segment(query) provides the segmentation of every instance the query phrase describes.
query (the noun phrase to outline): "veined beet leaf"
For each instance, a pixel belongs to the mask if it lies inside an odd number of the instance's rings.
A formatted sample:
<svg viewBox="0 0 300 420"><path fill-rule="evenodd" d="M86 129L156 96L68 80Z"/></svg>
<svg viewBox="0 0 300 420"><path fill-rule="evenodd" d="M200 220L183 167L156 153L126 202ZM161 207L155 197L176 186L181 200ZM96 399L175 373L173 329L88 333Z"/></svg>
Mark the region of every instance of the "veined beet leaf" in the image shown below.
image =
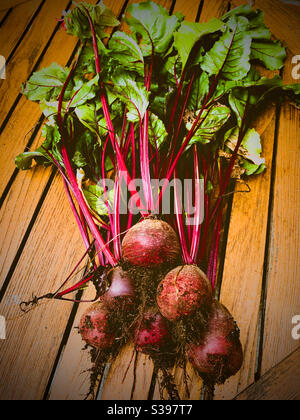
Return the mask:
<svg viewBox="0 0 300 420"><path fill-rule="evenodd" d="M204 111L202 115L203 121L200 127L190 141L190 145L195 143L206 144L216 139L216 136L219 131L226 123L231 116L231 112L230 108L224 105L217 105L209 109ZM187 129L190 130L192 126L192 121L188 121L186 124ZM199 111L196 111L195 117L198 115Z"/></svg>
<svg viewBox="0 0 300 420"><path fill-rule="evenodd" d="M275 70L280 69L283 67L286 56L286 52L279 41L265 40L257 40L252 42L251 47L251 59L257 60L264 64L267 69L271 70Z"/></svg>
<svg viewBox="0 0 300 420"><path fill-rule="evenodd" d="M211 50L207 52L201 65L202 69L210 75L218 75L228 80L238 80L243 78L247 75L251 68L250 59L251 45L252 39L250 33L248 33L249 26L249 22L245 17L239 16L241 17L232 16L227 23L226 29L222 36L214 45Z"/></svg>
<svg viewBox="0 0 300 420"><path fill-rule="evenodd" d="M87 12L88 11L93 22L96 34L99 40L107 37L107 32L104 30L108 27L114 27L119 25L119 22L111 10L105 6L102 1L96 5L92 5L88 3L84 2L78 3L73 2L77 7L72 10L66 14L64 18L66 29L68 34L72 35L81 39L81 40L90 39L91 37L90 27Z"/></svg>
<svg viewBox="0 0 300 420"><path fill-rule="evenodd" d="M168 11L161 6L149 0L145 2L137 4L132 4L128 7L126 20L131 30L136 36L139 41L139 45L142 51L144 56L150 56L154 50L154 53L163 54L169 49L170 45L173 41L174 32L179 26L184 17L183 15L179 13L169 16Z"/></svg>
<svg viewBox="0 0 300 420"><path fill-rule="evenodd" d="M131 68L135 70L139 70L140 74L144 69L144 58L141 50L134 38L127 34L120 31L116 31L112 36L109 42L110 56L114 58L119 61L121 65L125 68Z"/></svg>
<svg viewBox="0 0 300 420"><path fill-rule="evenodd" d="M57 100L63 86L68 76L69 71L56 63L53 63L48 67L36 72L32 75L30 79L23 87L22 93L31 101L48 101ZM67 87L65 94L65 98L69 98L74 85L70 82Z"/></svg>
<svg viewBox="0 0 300 420"><path fill-rule="evenodd" d="M184 69L187 62L190 56L192 50L195 45L203 36L214 33L220 30L224 25L224 23L218 19L215 18L206 23L202 23L188 22L184 21L177 32L175 32L174 37L174 42L176 49L177 49L182 61L182 70Z"/></svg>

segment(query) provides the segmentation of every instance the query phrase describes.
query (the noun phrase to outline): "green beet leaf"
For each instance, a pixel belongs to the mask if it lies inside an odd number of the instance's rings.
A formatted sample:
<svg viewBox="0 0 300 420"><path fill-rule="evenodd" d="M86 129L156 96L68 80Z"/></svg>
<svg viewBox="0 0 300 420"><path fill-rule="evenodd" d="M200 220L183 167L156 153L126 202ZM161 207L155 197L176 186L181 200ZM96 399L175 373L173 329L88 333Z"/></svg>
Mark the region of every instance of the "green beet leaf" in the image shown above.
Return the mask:
<svg viewBox="0 0 300 420"><path fill-rule="evenodd" d="M175 46L178 51L182 61L183 70L188 60L192 50L195 45L203 36L214 33L220 30L224 25L224 23L218 19L214 18L208 22L202 23L188 22L184 21L177 32L174 35L174 42Z"/></svg>
<svg viewBox="0 0 300 420"><path fill-rule="evenodd" d="M246 77L251 67L250 62L251 43L252 39L250 34L248 33L249 23L245 17L237 17L233 16L229 20L225 31L219 40L214 45L211 50L207 52L201 65L202 69L210 75L218 75L228 80L238 80Z"/></svg>
<svg viewBox="0 0 300 420"><path fill-rule="evenodd" d="M276 70L280 69L284 66L284 62L286 58L286 52L284 48L279 41L266 40L260 41L262 40L252 41L251 50L251 58L259 61L264 64L267 69L272 70Z"/></svg>
<svg viewBox="0 0 300 420"><path fill-rule="evenodd" d="M53 63L48 67L34 73L29 80L23 87L22 92L29 100L34 101L46 101L57 100L60 95L63 86L69 74L69 69L64 68L56 63ZM69 98L73 87L73 85L71 81L66 89L65 98Z"/></svg>
<svg viewBox="0 0 300 420"><path fill-rule="evenodd" d="M203 115L202 122L200 127L195 134L191 140L190 145L195 143L206 144L216 139L216 136L219 131L225 124L230 117L231 113L231 109L224 105L216 105L209 110L205 110L202 115ZM189 120L186 124L186 128L189 130L192 128L193 122ZM196 117L199 113L199 110L196 114Z"/></svg>
<svg viewBox="0 0 300 420"><path fill-rule="evenodd" d="M76 36L82 40L91 39L91 31L89 22L88 17L88 12L92 20L97 37L100 40L108 36L105 30L108 27L115 27L119 25L119 22L111 10L105 6L103 1L96 5L92 5L88 3L84 2L78 4L74 2L77 7L70 11L66 14L64 19L66 27L67 33L71 35Z"/></svg>
<svg viewBox="0 0 300 420"><path fill-rule="evenodd" d="M108 212L106 202L106 197L104 193L104 189L98 185L91 185L83 189L83 192L86 199L91 209L95 211L99 216L103 216L108 215ZM115 191L111 190L107 192L107 199L111 206L112 205L114 197L114 192Z"/></svg>
<svg viewBox="0 0 300 420"><path fill-rule="evenodd" d="M154 49L155 53L161 54L166 53L173 41L173 35L183 19L183 15L179 14L169 15L168 11L161 6L151 1L145 1L147 2L131 4L127 10L128 14L126 18L126 21L130 27L131 31L136 35L139 40L139 44L144 56L148 56L152 54L152 50Z"/></svg>
<svg viewBox="0 0 300 420"><path fill-rule="evenodd" d="M153 146L154 148L159 150L166 140L168 135L164 124L155 114L151 113L150 115L149 122L149 140L150 142Z"/></svg>

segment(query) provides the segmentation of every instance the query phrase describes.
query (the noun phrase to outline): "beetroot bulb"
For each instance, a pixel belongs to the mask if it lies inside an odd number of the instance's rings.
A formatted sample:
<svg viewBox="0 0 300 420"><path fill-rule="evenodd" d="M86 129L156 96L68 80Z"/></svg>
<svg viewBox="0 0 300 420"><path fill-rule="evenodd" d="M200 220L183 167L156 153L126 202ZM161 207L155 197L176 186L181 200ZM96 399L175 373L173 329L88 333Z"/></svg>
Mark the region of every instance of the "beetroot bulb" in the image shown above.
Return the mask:
<svg viewBox="0 0 300 420"><path fill-rule="evenodd" d="M83 315L80 322L79 331L81 335L83 340L89 345L96 348L104 350L108 349L112 347L115 341L115 337L111 331L108 325L108 317L110 312L106 305L101 301L92 305Z"/></svg>
<svg viewBox="0 0 300 420"><path fill-rule="evenodd" d="M180 245L176 233L170 225L164 221L148 218L135 225L128 231L123 240L122 245L122 251L123 259L134 266L145 267L149 267L158 266L164 263L169 264L173 264L177 259L180 253Z"/></svg>
<svg viewBox="0 0 300 420"><path fill-rule="evenodd" d="M124 271L121 267L114 268L108 273L107 278L110 283L110 287L103 296L102 299L109 307L117 305L122 305L124 308L128 305L132 305L136 294L135 293L133 282L128 273Z"/></svg>
<svg viewBox="0 0 300 420"><path fill-rule="evenodd" d="M214 301L212 305L210 316L208 323L206 332L201 342L191 345L188 354L189 360L203 379L210 383L224 383L230 377L235 375L241 368L243 361L243 352L239 337L239 331L233 318L227 309L221 303Z"/></svg>
<svg viewBox="0 0 300 420"><path fill-rule="evenodd" d="M134 337L134 341L137 351L148 354L153 354L161 352L168 348L170 345L171 338L170 335L167 322L155 308L147 310L138 320L135 328Z"/></svg>
<svg viewBox="0 0 300 420"><path fill-rule="evenodd" d="M182 318L190 315L197 310L201 310L201 308L206 308L210 306L212 299L212 287L206 275L195 265L187 265L183 266L180 266L169 272L159 285L157 291L157 304L162 315L170 321L176 321Z"/></svg>

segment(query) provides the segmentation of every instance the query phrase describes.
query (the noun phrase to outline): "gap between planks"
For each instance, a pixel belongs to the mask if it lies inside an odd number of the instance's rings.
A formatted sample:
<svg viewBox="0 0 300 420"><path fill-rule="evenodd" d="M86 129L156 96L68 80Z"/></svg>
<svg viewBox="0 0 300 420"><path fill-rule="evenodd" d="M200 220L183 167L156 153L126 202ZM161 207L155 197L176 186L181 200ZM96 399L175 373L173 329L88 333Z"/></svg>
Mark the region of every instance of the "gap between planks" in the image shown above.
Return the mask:
<svg viewBox="0 0 300 420"><path fill-rule="evenodd" d="M29 0L4 0L5 2L5 4L0 5L0 11L4 11L10 8L14 8L26 2L29 2Z"/></svg>
<svg viewBox="0 0 300 420"><path fill-rule="evenodd" d="M11 13L12 9L10 9L6 10L0 11L0 29L9 15Z"/></svg>
<svg viewBox="0 0 300 420"><path fill-rule="evenodd" d="M262 354L261 373L263 374L284 359L299 346L299 341L293 339L292 334L293 325L292 321L293 317L300 314L300 248L299 243L300 230L299 226L300 216L299 210L300 206L299 183L300 169L299 165L300 153L300 111L286 101L282 106L280 115L278 135L278 140L270 224L269 241L270 245L266 265L266 286L264 335L262 345ZM283 79L286 84L298 82L292 79L292 55L289 53L283 75Z"/></svg>
<svg viewBox="0 0 300 420"><path fill-rule="evenodd" d="M0 28L0 54L6 58L6 65L10 60L18 46L22 41L26 34L30 29L33 22L40 10L45 0L33 0L27 4L21 4L17 7L13 8L9 16Z"/></svg>
<svg viewBox="0 0 300 420"><path fill-rule="evenodd" d="M267 401L274 400L278 401L279 400L283 401L290 400L300 400L300 347L295 352L276 366L266 373L264 375L258 382L248 388L242 393L235 398L235 400L263 400Z"/></svg>

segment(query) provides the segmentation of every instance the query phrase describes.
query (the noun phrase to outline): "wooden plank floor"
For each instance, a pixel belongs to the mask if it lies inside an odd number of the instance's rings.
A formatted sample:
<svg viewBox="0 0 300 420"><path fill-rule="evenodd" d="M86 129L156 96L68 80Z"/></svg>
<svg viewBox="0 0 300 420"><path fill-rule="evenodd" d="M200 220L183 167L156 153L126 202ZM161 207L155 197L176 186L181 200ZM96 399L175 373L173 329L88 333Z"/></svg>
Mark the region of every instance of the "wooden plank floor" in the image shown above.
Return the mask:
<svg viewBox="0 0 300 420"><path fill-rule="evenodd" d="M7 318L7 339L0 341L0 399L81 399L88 391L90 362L87 353L82 351L82 343L76 329L81 315L87 305L74 306L69 303L55 302L42 305L26 316L20 316L18 303L29 298L32 293L40 295L56 288L85 251L66 199L61 179L49 169L37 168L26 173L15 170L14 157L29 147L34 147L41 142L42 117L38 106L29 102L20 95L20 86L34 71L55 61L62 65L69 63L76 46L76 40L63 32L57 22L63 10L72 6L70 0L28 0L9 10L0 10L0 54L7 59L6 80L0 80L0 157L0 222L0 314ZM300 127L300 111L288 103L279 108L272 106L256 121L257 129L262 134L264 153L268 167L264 175L250 180L251 194L235 194L232 205L220 292L220 299L233 313L241 329L245 360L242 370L223 386L216 389L215 399L245 399L300 398L294 387L299 381L300 358L299 353L300 341L292 338L292 317L300 314L299 223ZM130 344L106 371L101 383L98 399L148 399L151 388L153 399L160 398L152 363L146 356L136 354ZM276 9L273 0L257 0L256 5L265 11L267 24L271 27L273 34L285 42L289 53L285 70L283 75L286 83L297 83L291 79L292 55L300 55L300 13L276 0ZM183 12L188 20L206 21L215 16L220 16L231 7L241 4L247 4L247 0L158 0L165 8ZM190 368L189 388L191 399L201 399L202 383ZM106 0L105 4L119 16L125 2L120 0ZM174 372L177 382L181 382L182 371L178 368ZM185 387L179 387L181 399L187 397ZM90 299L92 291L86 290L85 297ZM134 363L137 367L137 377L134 379ZM294 384L287 388L284 384Z"/></svg>

